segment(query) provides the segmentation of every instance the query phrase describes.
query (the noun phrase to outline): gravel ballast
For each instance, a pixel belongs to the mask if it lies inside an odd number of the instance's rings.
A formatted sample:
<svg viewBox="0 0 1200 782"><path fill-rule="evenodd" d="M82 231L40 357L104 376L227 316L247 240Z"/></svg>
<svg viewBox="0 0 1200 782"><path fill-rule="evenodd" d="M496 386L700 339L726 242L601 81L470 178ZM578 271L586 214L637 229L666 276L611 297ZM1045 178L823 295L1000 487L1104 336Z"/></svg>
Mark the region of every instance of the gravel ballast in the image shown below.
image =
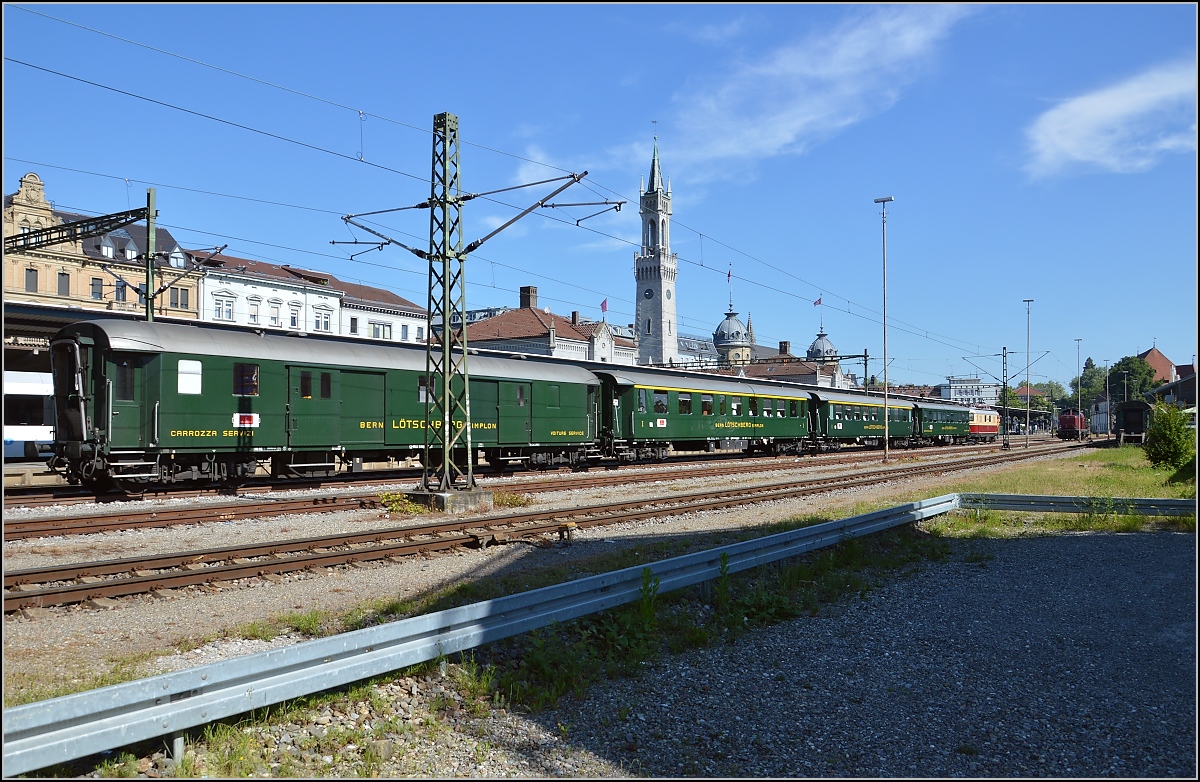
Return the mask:
<svg viewBox="0 0 1200 782"><path fill-rule="evenodd" d="M951 541L952 556L813 617L804 617L743 635L736 643L695 650L646 665L642 676L594 686L581 701L568 696L555 709L530 716L492 707L479 717L454 689L451 676L400 677L373 685L374 698L348 710L320 709L248 731L259 752L259 773L349 777L367 770L381 776L859 776L1142 776L1194 778L1196 770L1196 575L1194 534L1081 534L1001 540ZM371 596L417 596L465 577L549 559L567 563L596 545L626 544L652 536L736 527L825 510L843 514L886 488L879 488L577 532L575 545L542 549L520 545L361 568L341 568L246 587L124 601L114 610L52 609L52 615L5 620L5 664L78 676L119 653L144 653L187 636L304 608L343 609ZM145 663L149 674L306 640L295 633L267 642L230 638ZM143 757L136 768L142 776L172 775L172 763L160 753ZM335 528L376 523L366 516L328 514L322 522ZM309 520L279 519L256 524L300 533ZM44 548L6 545L6 556L44 558ZM49 542L56 547L102 545L103 535L90 542ZM575 503L599 502L596 490L584 490ZM237 536L237 526L221 525L220 537Z"/></svg>

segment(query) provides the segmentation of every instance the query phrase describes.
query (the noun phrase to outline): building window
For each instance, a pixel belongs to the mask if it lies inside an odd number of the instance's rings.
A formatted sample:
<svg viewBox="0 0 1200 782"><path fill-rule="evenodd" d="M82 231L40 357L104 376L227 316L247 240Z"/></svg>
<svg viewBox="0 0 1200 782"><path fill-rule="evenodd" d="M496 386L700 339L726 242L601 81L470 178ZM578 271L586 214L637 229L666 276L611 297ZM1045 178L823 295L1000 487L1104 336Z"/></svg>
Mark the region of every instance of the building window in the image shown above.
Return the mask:
<svg viewBox="0 0 1200 782"><path fill-rule="evenodd" d="M236 363L233 366L233 394L240 396L257 396L259 392L259 368L258 364Z"/></svg>
<svg viewBox="0 0 1200 782"><path fill-rule="evenodd" d="M137 248L131 244L126 247L125 252L125 259L129 261L137 260Z"/></svg>
<svg viewBox="0 0 1200 782"><path fill-rule="evenodd" d="M214 302L215 304L214 317L215 320L233 321L233 299L226 297L215 297Z"/></svg>
<svg viewBox="0 0 1200 782"><path fill-rule="evenodd" d="M293 307L290 311L290 317L289 324L292 329L299 328L300 311Z"/></svg>
<svg viewBox="0 0 1200 782"><path fill-rule="evenodd" d="M101 253L103 257L110 258L114 258L115 254L115 248L110 244L105 243L101 247Z"/></svg>
<svg viewBox="0 0 1200 782"><path fill-rule="evenodd" d="M248 319L250 324L259 324L259 302L255 301L250 301L248 305Z"/></svg>
<svg viewBox="0 0 1200 782"><path fill-rule="evenodd" d="M38 292L38 270L34 268L27 268L25 271L25 292L36 293Z"/></svg>
<svg viewBox="0 0 1200 782"><path fill-rule="evenodd" d="M371 336L376 339L385 339L390 340L392 337L392 324L386 323L370 322Z"/></svg>
<svg viewBox="0 0 1200 782"><path fill-rule="evenodd" d="M408 341L408 324L402 324L400 328L400 337L401 341Z"/></svg>
<svg viewBox="0 0 1200 782"><path fill-rule="evenodd" d="M651 334L651 323L650 319L647 319L646 323L645 332L647 334Z"/></svg>
<svg viewBox="0 0 1200 782"><path fill-rule="evenodd" d="M272 303L270 306L269 319L269 325L277 327L281 325L280 312L280 304L276 303Z"/></svg>
<svg viewBox="0 0 1200 782"><path fill-rule="evenodd" d="M424 329L421 325L416 328L416 341L420 342L424 340ZM389 327L389 337L390 335L390 325Z"/></svg>
<svg viewBox="0 0 1200 782"><path fill-rule="evenodd" d="M90 281L90 295L93 300L103 300L103 278L92 277Z"/></svg>
<svg viewBox="0 0 1200 782"><path fill-rule="evenodd" d="M356 335L358 332L358 317L351 317L349 320L349 333Z"/></svg>
<svg viewBox="0 0 1200 782"><path fill-rule="evenodd" d="M144 285L138 286L136 288L138 295L138 304L143 306L146 302L146 299L144 290L145 286Z"/></svg>
<svg viewBox="0 0 1200 782"><path fill-rule="evenodd" d="M126 302L127 298L127 283L122 280L118 280L115 286L114 297L115 301L120 302Z"/></svg>
<svg viewBox="0 0 1200 782"><path fill-rule="evenodd" d="M58 275L58 295L63 296L70 296L70 274L65 272L60 272Z"/></svg>
<svg viewBox="0 0 1200 782"><path fill-rule="evenodd" d="M321 331L327 332L331 331L331 313L328 311L317 310L315 313L314 330Z"/></svg>
<svg viewBox="0 0 1200 782"><path fill-rule="evenodd" d="M185 288L172 287L170 290L170 305L172 308L185 309L189 309L189 290Z"/></svg>

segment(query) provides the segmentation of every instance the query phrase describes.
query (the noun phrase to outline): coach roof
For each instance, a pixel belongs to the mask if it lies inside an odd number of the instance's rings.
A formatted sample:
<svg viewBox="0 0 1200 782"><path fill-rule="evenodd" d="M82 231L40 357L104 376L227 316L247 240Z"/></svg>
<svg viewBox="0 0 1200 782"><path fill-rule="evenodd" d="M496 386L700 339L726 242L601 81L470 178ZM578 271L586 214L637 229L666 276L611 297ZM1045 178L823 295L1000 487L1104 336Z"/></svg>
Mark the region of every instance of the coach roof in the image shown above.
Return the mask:
<svg viewBox="0 0 1200 782"><path fill-rule="evenodd" d="M328 365L355 368L396 369L425 372L426 366L424 346L389 345L385 343L311 336L302 337L230 327L107 319L97 319L70 324L60 331L58 337L77 334L105 341L112 350L145 353L172 353L203 356L219 356L249 360L278 361L293 364ZM596 385L593 373L573 365L529 360L522 361L489 356L472 356L467 364L470 375L522 380L535 380Z"/></svg>

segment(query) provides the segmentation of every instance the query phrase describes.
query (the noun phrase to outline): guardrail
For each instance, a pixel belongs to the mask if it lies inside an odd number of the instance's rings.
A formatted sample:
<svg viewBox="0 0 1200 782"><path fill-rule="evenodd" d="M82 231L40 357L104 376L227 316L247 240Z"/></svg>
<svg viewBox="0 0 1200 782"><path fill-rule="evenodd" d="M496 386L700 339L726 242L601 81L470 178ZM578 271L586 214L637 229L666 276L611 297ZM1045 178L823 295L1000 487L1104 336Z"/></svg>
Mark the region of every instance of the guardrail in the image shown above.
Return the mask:
<svg viewBox="0 0 1200 782"><path fill-rule="evenodd" d="M3 713L3 762L6 776L20 774L152 738L175 734L175 754L182 752L181 731L213 721L382 674L529 631L636 601L641 597L643 572L648 569L660 582L661 593L717 579L723 556L729 574L788 558L842 541L929 518L958 508L1164 515L1194 515L1195 500L1058 497L1015 495L951 494L838 520L495 599L233 659L6 709Z"/></svg>

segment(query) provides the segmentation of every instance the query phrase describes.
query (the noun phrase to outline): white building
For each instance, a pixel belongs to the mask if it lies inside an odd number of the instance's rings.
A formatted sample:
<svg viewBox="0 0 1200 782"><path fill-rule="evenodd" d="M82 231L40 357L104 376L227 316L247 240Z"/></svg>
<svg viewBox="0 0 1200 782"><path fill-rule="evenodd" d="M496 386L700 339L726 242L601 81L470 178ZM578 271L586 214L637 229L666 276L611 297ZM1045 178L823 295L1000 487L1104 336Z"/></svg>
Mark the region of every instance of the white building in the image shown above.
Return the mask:
<svg viewBox="0 0 1200 782"><path fill-rule="evenodd" d="M328 274L227 256L193 252L193 257L205 271L200 284L200 317L202 321L270 330L423 344L427 336L427 316L422 308L386 290L341 281Z"/></svg>

